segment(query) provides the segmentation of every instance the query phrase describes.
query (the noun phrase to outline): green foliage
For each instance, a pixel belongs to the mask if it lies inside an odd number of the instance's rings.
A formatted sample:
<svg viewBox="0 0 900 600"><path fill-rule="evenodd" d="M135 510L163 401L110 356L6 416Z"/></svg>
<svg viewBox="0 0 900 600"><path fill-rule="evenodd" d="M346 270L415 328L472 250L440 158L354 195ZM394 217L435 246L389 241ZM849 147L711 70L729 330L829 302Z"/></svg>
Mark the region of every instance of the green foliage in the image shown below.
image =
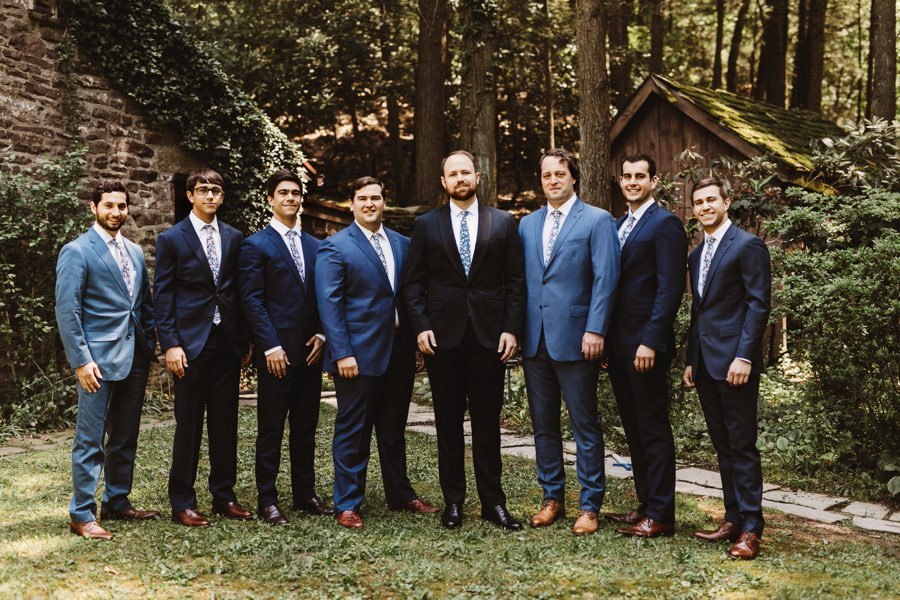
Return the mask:
<svg viewBox="0 0 900 600"><path fill-rule="evenodd" d="M827 138L816 141L813 147L815 165L814 178L821 179L834 186L842 193L857 192L867 188L874 188L900 192L900 152L897 141L900 130L898 122L890 123L877 118L872 121L864 121L862 125L845 136L835 139Z"/></svg>
<svg viewBox="0 0 900 600"><path fill-rule="evenodd" d="M48 163L31 172L16 172L11 165L0 163L0 436L56 427L70 421L72 416L69 410L75 397L74 376L61 370L62 358L55 320L55 262L61 247L81 233L85 216L76 196L84 164L82 147L77 147L58 162Z"/></svg>
<svg viewBox="0 0 900 600"><path fill-rule="evenodd" d="M164 0L63 0L59 10L74 32L80 48L99 64L118 89L134 100L158 123L170 127L181 136L180 144L199 154L227 180L230 201L223 206L223 219L246 231L257 229L264 224L269 213L261 190L266 178L275 168L286 166L303 174L301 153L224 71L220 62L194 43L195 31L179 24Z"/></svg>

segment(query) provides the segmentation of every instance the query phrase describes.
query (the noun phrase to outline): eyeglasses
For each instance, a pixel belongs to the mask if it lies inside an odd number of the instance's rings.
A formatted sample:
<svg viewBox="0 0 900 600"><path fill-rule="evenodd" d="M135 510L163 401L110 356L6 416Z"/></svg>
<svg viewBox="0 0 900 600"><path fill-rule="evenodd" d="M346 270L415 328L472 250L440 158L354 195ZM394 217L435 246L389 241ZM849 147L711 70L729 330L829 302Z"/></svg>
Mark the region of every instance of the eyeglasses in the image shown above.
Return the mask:
<svg viewBox="0 0 900 600"><path fill-rule="evenodd" d="M217 199L223 197L223 188L217 186L215 187L209 187L201 186L193 189L193 193L198 196L203 198L207 197L210 193Z"/></svg>
<svg viewBox="0 0 900 600"><path fill-rule="evenodd" d="M276 196L280 199L286 199L289 197L296 199L302 198L302 190L292 190L282 189L275 192Z"/></svg>

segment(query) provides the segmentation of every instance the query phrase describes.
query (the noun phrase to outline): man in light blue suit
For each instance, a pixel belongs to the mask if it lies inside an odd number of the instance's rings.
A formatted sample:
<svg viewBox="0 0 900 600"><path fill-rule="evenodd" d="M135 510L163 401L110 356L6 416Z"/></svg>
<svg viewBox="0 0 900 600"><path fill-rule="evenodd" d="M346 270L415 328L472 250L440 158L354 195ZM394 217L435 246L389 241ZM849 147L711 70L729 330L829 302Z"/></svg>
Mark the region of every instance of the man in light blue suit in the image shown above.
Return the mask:
<svg viewBox="0 0 900 600"><path fill-rule="evenodd" d="M361 177L351 184L351 207L355 223L321 243L316 263L316 292L322 325L326 335L325 370L333 374L338 406L333 442L334 478L334 500L338 523L347 528L363 527L359 511L364 499L372 429L375 428L386 501L390 509L432 514L438 509L418 498L409 481L406 463L405 428L412 391L416 358L412 331L401 294L409 245L409 239L382 225L384 205L383 184L374 177Z"/></svg>
<svg viewBox="0 0 900 600"><path fill-rule="evenodd" d="M594 533L598 527L597 516L605 494L604 448L596 395L597 381L619 273L619 252L614 221L607 211L585 204L575 194L579 173L576 159L564 149L553 149L544 155L540 161L541 181L549 205L522 219L519 230L524 246L526 281L526 320L523 348L525 378L535 438L538 478L543 490L544 499L540 511L531 518L531 527L549 526L564 515L565 476L560 427L560 395L565 398L577 446L577 474L581 487L579 512L573 527L575 535Z"/></svg>
<svg viewBox="0 0 900 600"><path fill-rule="evenodd" d="M144 392L156 343L153 311L145 259L141 249L118 232L128 217L129 194L120 182L101 183L92 194L90 206L96 220L92 228L62 249L57 262L56 319L68 361L78 377L78 411L72 451L73 494L69 506L71 532L86 538L110 540L114 536L96 522L95 494L101 472L105 472L105 489L101 506L101 519L140 520L158 518L159 512L134 509L129 500Z"/></svg>

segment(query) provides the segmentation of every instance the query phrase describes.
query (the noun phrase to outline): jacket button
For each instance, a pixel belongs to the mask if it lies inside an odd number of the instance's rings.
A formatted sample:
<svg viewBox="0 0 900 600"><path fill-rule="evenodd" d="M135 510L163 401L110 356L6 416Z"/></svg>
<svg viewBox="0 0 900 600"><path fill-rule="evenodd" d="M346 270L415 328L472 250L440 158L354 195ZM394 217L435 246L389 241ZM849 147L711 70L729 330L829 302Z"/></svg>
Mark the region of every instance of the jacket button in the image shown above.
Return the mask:
<svg viewBox="0 0 900 600"><path fill-rule="evenodd" d="M129 333L126 335L126 339L129 340L131 339L132 335L133 334Z"/></svg>

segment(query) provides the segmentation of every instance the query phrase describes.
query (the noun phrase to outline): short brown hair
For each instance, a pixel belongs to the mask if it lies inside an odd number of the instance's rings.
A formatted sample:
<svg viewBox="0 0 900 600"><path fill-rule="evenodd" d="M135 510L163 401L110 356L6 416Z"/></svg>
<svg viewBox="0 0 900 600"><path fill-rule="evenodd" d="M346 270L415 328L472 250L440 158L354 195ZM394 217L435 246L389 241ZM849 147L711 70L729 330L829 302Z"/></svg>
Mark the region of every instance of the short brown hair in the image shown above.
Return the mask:
<svg viewBox="0 0 900 600"><path fill-rule="evenodd" d="M545 152L541 157L538 166L540 175L543 161L547 158L556 158L561 162L565 162L569 171L575 182L575 187L577 188L580 181L580 170L577 161L573 155L565 149L559 148L555 148Z"/></svg>
<svg viewBox="0 0 900 600"><path fill-rule="evenodd" d="M101 181L96 186L92 192L90 202L97 206L99 203L103 194L117 192L124 193L126 197L126 205L130 205L130 195L124 184L119 181Z"/></svg>
<svg viewBox="0 0 900 600"><path fill-rule="evenodd" d="M218 185L224 187L223 179L216 171L209 169L201 169L190 174L186 181L186 189L188 192L192 192L197 183L204 183Z"/></svg>
<svg viewBox="0 0 900 600"><path fill-rule="evenodd" d="M266 190L268 196L273 196L275 190L282 181L290 181L297 184L302 189L302 182L298 175L287 169L279 169L270 175L266 182Z"/></svg>
<svg viewBox="0 0 900 600"><path fill-rule="evenodd" d="M730 198L731 192L731 187L729 182L725 179L714 177L707 177L696 182L693 186L691 196L698 191L704 188L715 186L719 188L719 192L723 199Z"/></svg>
<svg viewBox="0 0 900 600"><path fill-rule="evenodd" d="M654 160L648 154L641 153L624 156L620 162L620 172L625 162L634 164L643 161L647 162L648 166L648 174L651 178L656 176L656 165Z"/></svg>
<svg viewBox="0 0 900 600"><path fill-rule="evenodd" d="M352 181L348 187L350 198L352 201L356 193L355 192L369 185L378 185L381 189L382 196L384 192L384 185L382 181L375 177L369 176L364 176Z"/></svg>
<svg viewBox="0 0 900 600"><path fill-rule="evenodd" d="M476 160L473 154L468 151L464 150L455 150L443 158L441 164L441 175L443 176L445 164L449 158L455 155L462 155L468 158L472 161L473 166L477 165L476 164ZM477 172L477 166L476 169Z"/></svg>

